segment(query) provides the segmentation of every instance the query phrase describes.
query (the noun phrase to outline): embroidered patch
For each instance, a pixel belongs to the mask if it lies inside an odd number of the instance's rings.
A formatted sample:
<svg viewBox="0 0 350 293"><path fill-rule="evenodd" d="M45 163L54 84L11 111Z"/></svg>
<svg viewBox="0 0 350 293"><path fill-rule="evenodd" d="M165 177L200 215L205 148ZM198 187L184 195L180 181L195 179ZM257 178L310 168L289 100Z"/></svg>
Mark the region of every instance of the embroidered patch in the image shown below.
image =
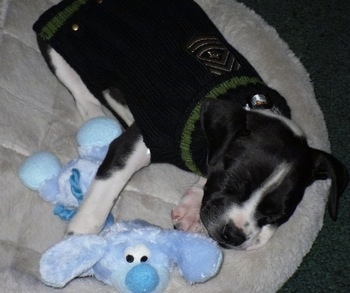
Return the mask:
<svg viewBox="0 0 350 293"><path fill-rule="evenodd" d="M209 36L205 37L201 36L194 39L188 44L186 48L192 53L205 65L206 65L213 74L220 75L226 72L237 71L240 67L240 65L233 55L220 40L219 38L213 36Z"/></svg>

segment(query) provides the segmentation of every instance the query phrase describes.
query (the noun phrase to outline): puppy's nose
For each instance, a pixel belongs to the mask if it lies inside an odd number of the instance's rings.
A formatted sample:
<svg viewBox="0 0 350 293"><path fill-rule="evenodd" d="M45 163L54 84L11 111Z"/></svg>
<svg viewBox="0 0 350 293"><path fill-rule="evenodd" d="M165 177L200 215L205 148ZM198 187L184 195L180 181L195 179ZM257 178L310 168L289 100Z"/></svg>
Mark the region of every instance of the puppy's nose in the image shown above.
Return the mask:
<svg viewBox="0 0 350 293"><path fill-rule="evenodd" d="M221 236L225 243L230 245L237 246L241 245L242 243L246 241L246 237L242 229L237 228L233 223L229 223L225 224L221 232Z"/></svg>

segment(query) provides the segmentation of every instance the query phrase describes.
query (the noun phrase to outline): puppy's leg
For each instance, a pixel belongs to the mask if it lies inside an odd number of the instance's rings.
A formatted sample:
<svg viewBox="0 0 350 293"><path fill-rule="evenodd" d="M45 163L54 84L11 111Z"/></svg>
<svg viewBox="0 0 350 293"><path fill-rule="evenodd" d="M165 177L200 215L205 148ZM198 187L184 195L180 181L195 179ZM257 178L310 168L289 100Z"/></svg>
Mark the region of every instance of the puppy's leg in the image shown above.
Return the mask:
<svg viewBox="0 0 350 293"><path fill-rule="evenodd" d="M141 135L136 125L132 125L119 137L112 142L106 157L98 171L95 179L87 193L77 213L68 225L67 234L78 234L99 233L102 228L109 213L120 193L133 174L150 163L150 154L149 150L144 143Z"/></svg>
<svg viewBox="0 0 350 293"><path fill-rule="evenodd" d="M134 123L134 118L126 103L126 102L120 90L116 88L109 88L103 92L103 95L105 99L109 105L119 116L125 123L128 127Z"/></svg>
<svg viewBox="0 0 350 293"><path fill-rule="evenodd" d="M79 76L62 57L52 48L47 46L46 51L42 51L50 67L58 78L69 90L75 99L77 108L83 119L86 121L92 118L101 116L105 116L100 102L96 98L88 89Z"/></svg>
<svg viewBox="0 0 350 293"><path fill-rule="evenodd" d="M186 191L179 205L172 209L171 215L174 225L178 229L193 232L203 232L203 227L200 220L200 209L203 196L203 188L206 182L205 178L201 177L197 183L192 187Z"/></svg>

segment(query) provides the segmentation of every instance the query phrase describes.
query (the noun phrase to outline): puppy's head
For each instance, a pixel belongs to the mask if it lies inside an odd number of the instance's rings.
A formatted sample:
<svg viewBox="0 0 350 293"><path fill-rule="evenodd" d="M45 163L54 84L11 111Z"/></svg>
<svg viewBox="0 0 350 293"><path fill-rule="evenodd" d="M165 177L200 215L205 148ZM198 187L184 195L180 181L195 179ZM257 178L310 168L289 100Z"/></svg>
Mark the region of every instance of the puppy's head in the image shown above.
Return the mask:
<svg viewBox="0 0 350 293"><path fill-rule="evenodd" d="M337 159L326 153L309 147L301 130L287 118L274 114L270 110L248 111L230 101L214 100L205 102L202 107L202 127L207 137L209 149L208 160L208 176L200 213L201 220L209 235L216 240L225 248L254 249L264 245L271 237L277 228L289 219L302 199L306 187L316 180L330 178L332 182L329 199L329 212L332 219L336 220L339 195L344 191L348 181L348 174L346 169Z"/></svg>

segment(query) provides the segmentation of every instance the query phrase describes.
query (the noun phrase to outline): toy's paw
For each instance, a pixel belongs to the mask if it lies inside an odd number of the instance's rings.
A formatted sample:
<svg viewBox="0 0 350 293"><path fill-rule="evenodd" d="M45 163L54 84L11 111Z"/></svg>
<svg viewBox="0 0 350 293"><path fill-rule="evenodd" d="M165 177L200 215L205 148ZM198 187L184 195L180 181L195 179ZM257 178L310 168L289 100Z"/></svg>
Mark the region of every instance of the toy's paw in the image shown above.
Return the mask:
<svg viewBox="0 0 350 293"><path fill-rule="evenodd" d="M29 188L33 190L38 190L44 183L46 181L59 175L61 167L60 163L57 157L53 154L49 152L42 151L34 154L27 158L20 167L19 172L19 177L22 183Z"/></svg>
<svg viewBox="0 0 350 293"><path fill-rule="evenodd" d="M171 215L174 226L177 229L190 232L195 232L200 233L204 232L203 226L200 220L200 215L199 215L201 203L203 195L203 191L202 187L194 186L186 191L179 205L172 209Z"/></svg>
<svg viewBox="0 0 350 293"><path fill-rule="evenodd" d="M77 134L77 141L80 146L85 147L96 147L94 146L100 147L109 145L115 138L121 135L122 131L121 127L117 121L107 117L98 117L89 120L82 125L79 130Z"/></svg>

